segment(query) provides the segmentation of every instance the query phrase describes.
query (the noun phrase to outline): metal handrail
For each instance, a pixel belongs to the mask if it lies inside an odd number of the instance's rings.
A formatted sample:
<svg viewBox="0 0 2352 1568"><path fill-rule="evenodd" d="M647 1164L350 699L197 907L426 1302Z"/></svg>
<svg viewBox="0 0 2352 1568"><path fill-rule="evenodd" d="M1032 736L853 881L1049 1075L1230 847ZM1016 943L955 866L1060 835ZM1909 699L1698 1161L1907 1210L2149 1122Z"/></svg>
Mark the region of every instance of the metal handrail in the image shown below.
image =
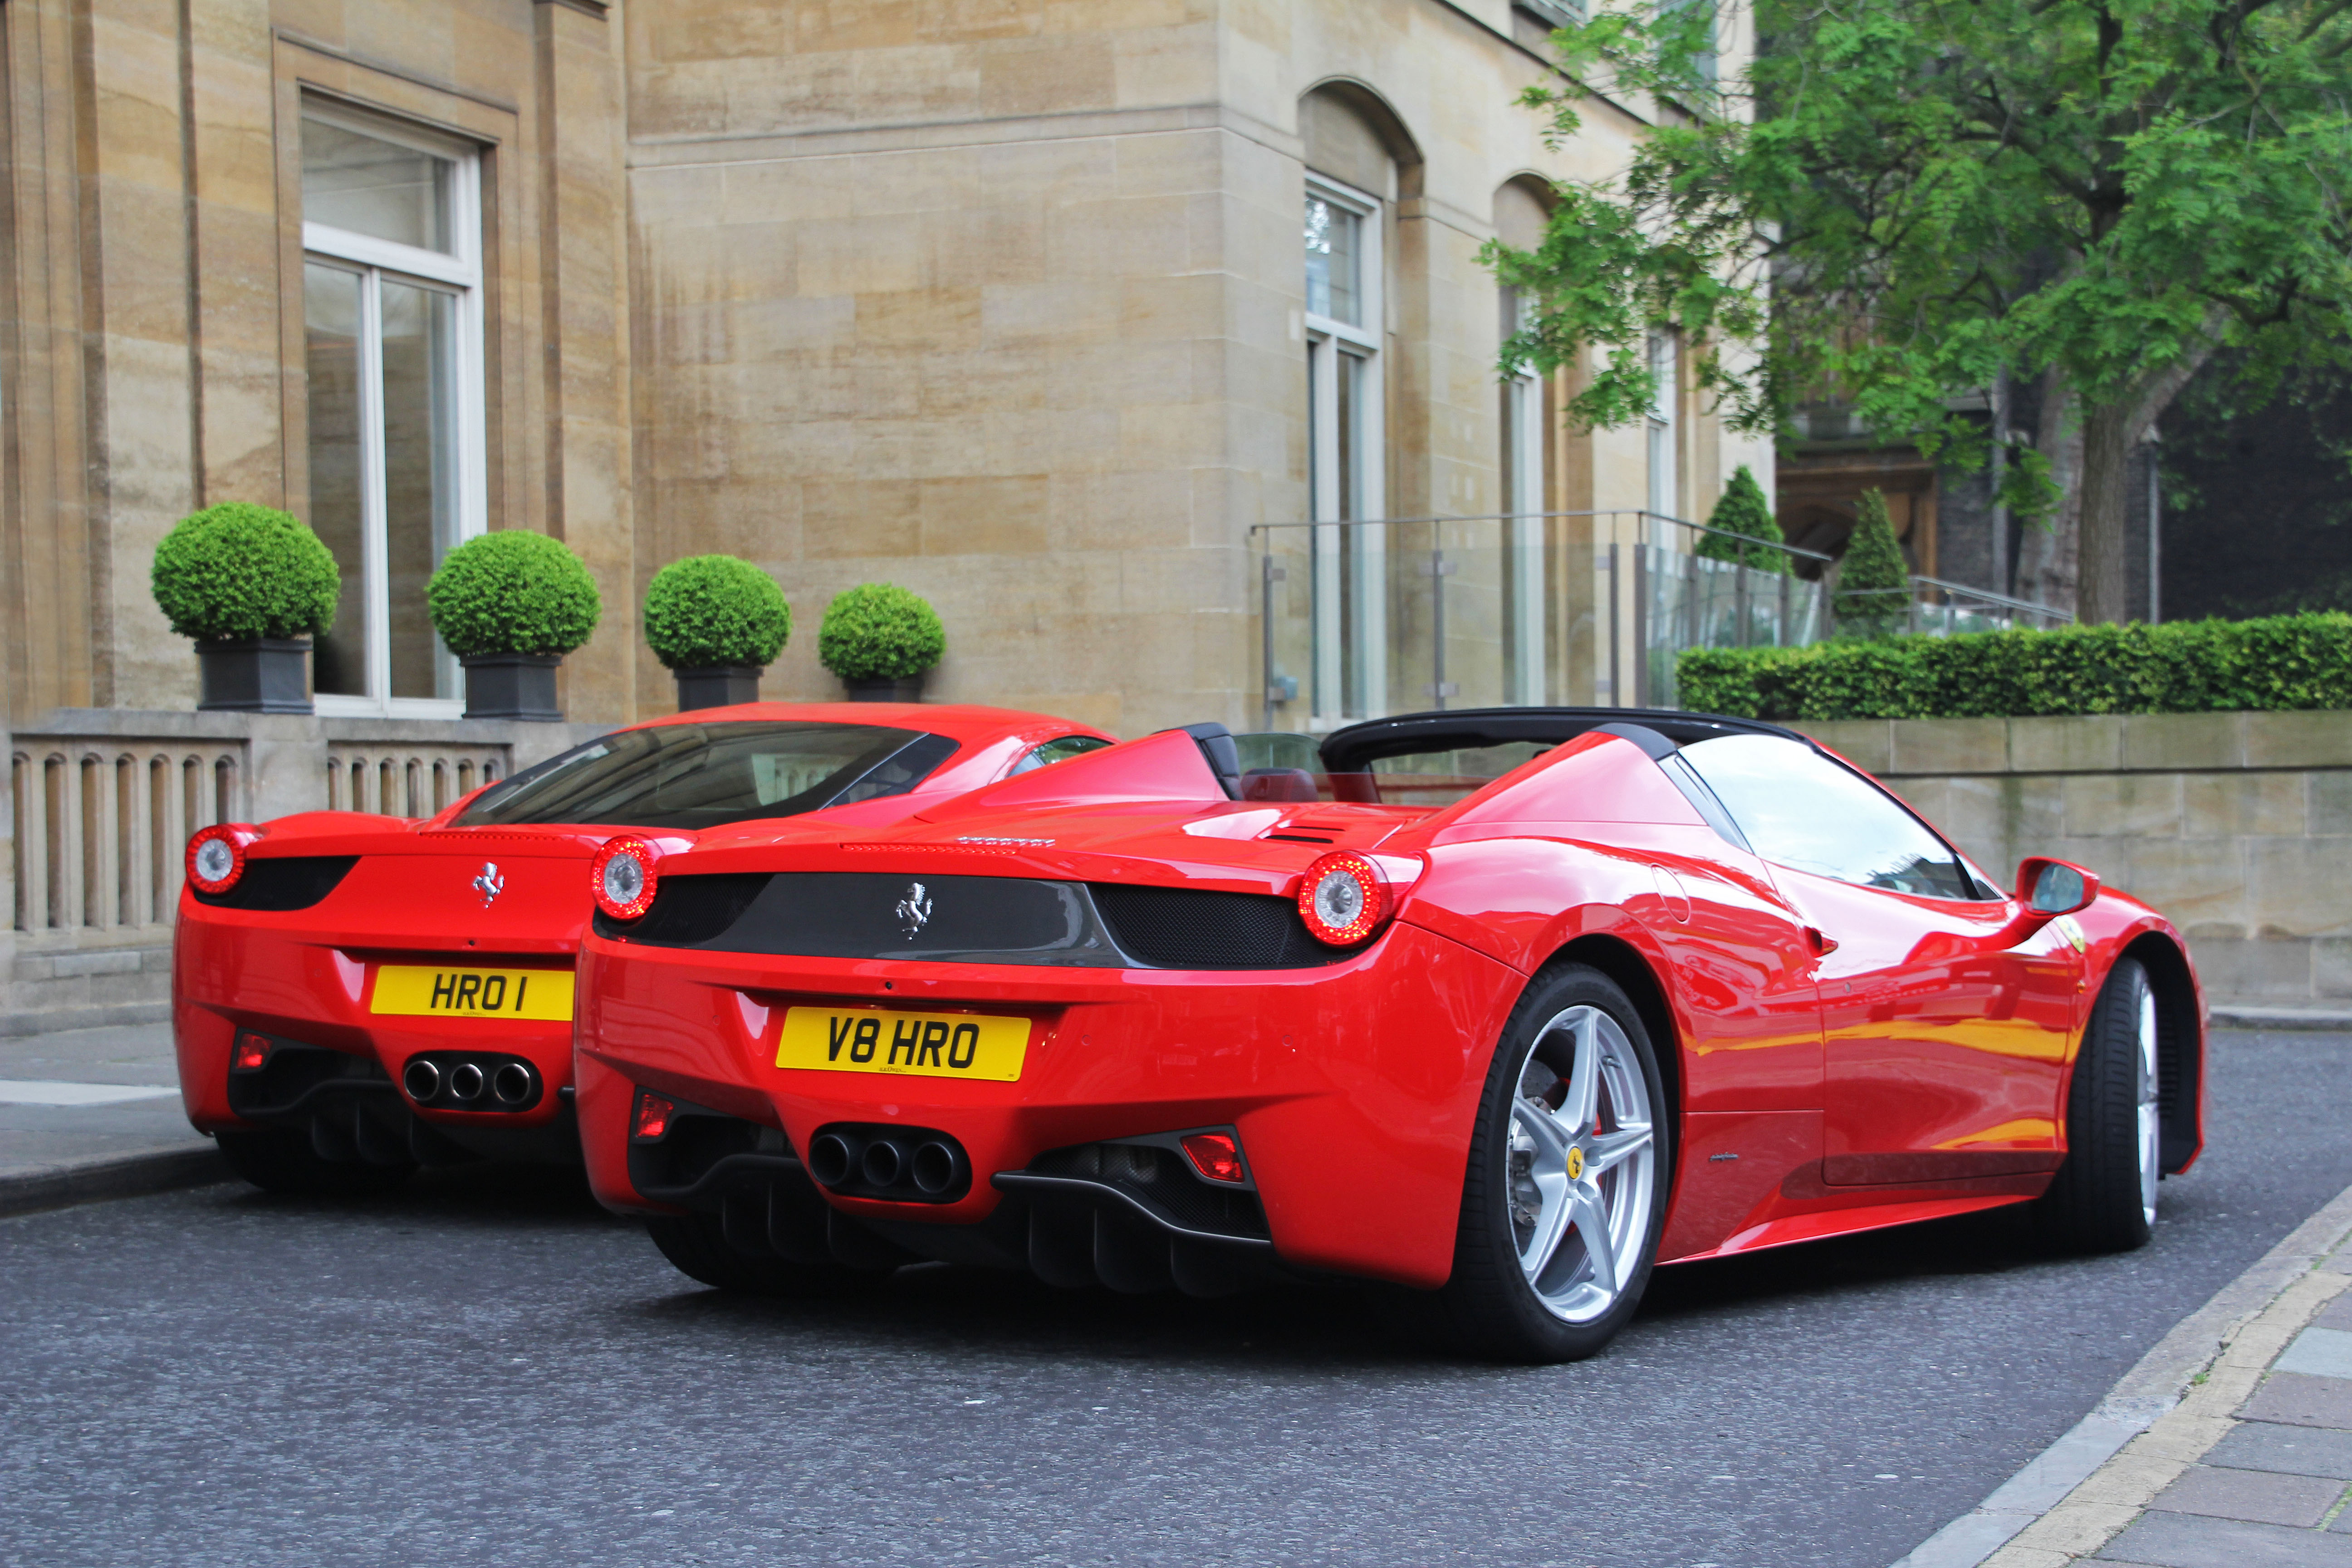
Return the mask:
<svg viewBox="0 0 2352 1568"><path fill-rule="evenodd" d="M1671 516L1636 508L1564 511L1536 511L1486 514L1441 514L1419 517L1369 519L1309 520L1250 525L1249 531L1318 527L1377 527L1456 522L1611 517L1664 521L1701 533L1738 541L1744 544L1780 551L1793 556L1831 563L1836 557L1782 542L1774 542Z"/></svg>

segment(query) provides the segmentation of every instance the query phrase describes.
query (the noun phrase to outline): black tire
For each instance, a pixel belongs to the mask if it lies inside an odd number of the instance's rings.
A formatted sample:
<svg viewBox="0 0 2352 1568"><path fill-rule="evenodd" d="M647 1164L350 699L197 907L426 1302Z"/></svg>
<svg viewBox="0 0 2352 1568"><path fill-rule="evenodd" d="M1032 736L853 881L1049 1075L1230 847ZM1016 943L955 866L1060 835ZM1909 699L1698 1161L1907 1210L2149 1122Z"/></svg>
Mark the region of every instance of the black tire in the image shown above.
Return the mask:
<svg viewBox="0 0 2352 1568"><path fill-rule="evenodd" d="M2146 1197L2139 1111L2143 1080L2142 1012L2153 1000L2148 976L2137 960L2123 959L2114 966L2094 1007L2073 1072L2066 1117L2067 1156L2034 1210L2036 1230L2050 1245L2074 1253L2106 1253L2137 1249L2149 1240L2153 1226Z"/></svg>
<svg viewBox="0 0 2352 1568"><path fill-rule="evenodd" d="M705 1285L731 1293L776 1298L806 1298L839 1295L872 1288L888 1277L888 1269L854 1269L841 1265L794 1261L772 1255L753 1256L727 1242L718 1215L695 1213L683 1215L648 1218L647 1235L667 1260L682 1273Z"/></svg>
<svg viewBox="0 0 2352 1568"><path fill-rule="evenodd" d="M1468 1149L1454 1259L1450 1279L1437 1292L1395 1292L1389 1297L1391 1311L1422 1336L1460 1352L1501 1361L1542 1364L1581 1359L1601 1351L1633 1316L1654 1268L1672 1178L1674 1121L1654 1048L1636 1010L1616 983L1585 965L1565 965L1538 976L1515 1009L1496 1050ZM1539 1032L1564 1011L1588 1005L1607 1016L1622 1034L1648 1098L1654 1154L1644 1234L1633 1266L1611 1306L1589 1321L1568 1321L1545 1306L1522 1268L1509 1203L1511 1125L1520 1075Z"/></svg>
<svg viewBox="0 0 2352 1568"><path fill-rule="evenodd" d="M268 1192L298 1196L347 1198L379 1196L399 1189L415 1167L404 1164L392 1166L328 1161L318 1156L304 1132L276 1129L221 1131L215 1140L226 1163L240 1178Z"/></svg>

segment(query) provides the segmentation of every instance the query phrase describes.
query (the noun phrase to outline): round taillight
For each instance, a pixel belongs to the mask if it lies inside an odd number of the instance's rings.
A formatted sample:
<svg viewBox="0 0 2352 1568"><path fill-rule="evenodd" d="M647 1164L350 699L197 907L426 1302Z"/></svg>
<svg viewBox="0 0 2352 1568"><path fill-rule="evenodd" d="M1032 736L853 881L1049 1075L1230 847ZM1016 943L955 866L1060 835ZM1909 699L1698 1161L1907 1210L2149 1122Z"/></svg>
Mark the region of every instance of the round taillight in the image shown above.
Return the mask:
<svg viewBox="0 0 2352 1568"><path fill-rule="evenodd" d="M1360 854L1341 851L1319 858L1305 873L1297 897L1299 913L1310 934L1322 942L1336 947L1354 946L1369 939L1387 919L1393 902L1385 880L1375 865Z"/></svg>
<svg viewBox="0 0 2352 1568"><path fill-rule="evenodd" d="M635 836L622 836L605 842L591 863L592 891L598 909L614 921L631 921L642 917L649 908L656 892L658 852L649 841Z"/></svg>
<svg viewBox="0 0 2352 1568"><path fill-rule="evenodd" d="M226 892L240 879L247 864L246 846L259 837L258 831L247 825L219 824L201 829L189 839L185 854L186 879L200 892L215 895Z"/></svg>

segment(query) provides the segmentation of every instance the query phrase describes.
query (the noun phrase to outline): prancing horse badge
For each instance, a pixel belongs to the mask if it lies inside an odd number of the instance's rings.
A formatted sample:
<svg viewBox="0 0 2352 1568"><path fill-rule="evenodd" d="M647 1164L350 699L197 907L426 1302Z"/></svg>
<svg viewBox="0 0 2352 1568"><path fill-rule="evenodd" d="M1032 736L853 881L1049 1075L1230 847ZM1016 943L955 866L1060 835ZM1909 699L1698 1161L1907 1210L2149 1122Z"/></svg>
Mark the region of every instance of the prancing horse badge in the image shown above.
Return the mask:
<svg viewBox="0 0 2352 1568"><path fill-rule="evenodd" d="M922 883L911 883L905 897L894 907L894 912L899 921L905 937L911 941L927 923L932 912L933 901Z"/></svg>
<svg viewBox="0 0 2352 1568"><path fill-rule="evenodd" d="M470 885L481 895L484 909L488 908L504 889L505 880L494 862L486 862Z"/></svg>

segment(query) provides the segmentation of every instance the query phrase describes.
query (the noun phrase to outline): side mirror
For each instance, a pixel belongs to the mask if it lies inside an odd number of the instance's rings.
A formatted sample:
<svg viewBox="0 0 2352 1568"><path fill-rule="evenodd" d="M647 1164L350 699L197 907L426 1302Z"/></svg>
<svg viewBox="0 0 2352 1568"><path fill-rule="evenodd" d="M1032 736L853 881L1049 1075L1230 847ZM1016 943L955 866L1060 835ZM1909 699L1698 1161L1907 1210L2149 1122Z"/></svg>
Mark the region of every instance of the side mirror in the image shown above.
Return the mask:
<svg viewBox="0 0 2352 1568"><path fill-rule="evenodd" d="M2096 874L2072 863L2043 858L2030 858L2022 861L2019 871L2017 899L2034 913L2045 916L2070 914L2087 907L2097 896L2102 884Z"/></svg>

